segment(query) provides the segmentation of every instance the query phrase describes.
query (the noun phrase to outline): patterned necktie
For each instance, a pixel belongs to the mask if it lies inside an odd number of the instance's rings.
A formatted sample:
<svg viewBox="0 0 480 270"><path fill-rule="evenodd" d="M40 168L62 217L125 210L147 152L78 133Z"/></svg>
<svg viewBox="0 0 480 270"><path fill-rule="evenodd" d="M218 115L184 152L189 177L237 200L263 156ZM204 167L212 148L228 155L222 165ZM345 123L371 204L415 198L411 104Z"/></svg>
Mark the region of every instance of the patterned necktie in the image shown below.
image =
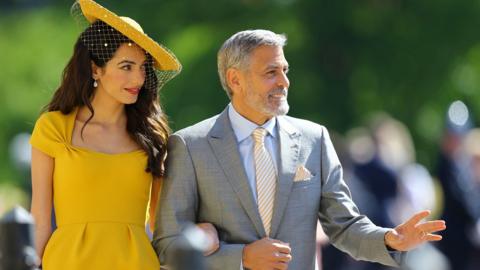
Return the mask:
<svg viewBox="0 0 480 270"><path fill-rule="evenodd" d="M272 158L265 147L264 140L267 132L264 128L258 127L252 134L255 143L254 146L254 159L256 175L256 181L257 197L259 213L261 217L267 236L270 235L272 217L276 184L276 172Z"/></svg>

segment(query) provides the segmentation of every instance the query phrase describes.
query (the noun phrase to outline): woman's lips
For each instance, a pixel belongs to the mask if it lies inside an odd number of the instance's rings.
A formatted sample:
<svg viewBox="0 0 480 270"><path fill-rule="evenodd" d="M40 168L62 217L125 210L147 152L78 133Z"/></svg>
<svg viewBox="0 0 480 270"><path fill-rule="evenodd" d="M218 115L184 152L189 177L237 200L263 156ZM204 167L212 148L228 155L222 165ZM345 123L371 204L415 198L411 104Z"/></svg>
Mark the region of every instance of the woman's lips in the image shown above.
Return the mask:
<svg viewBox="0 0 480 270"><path fill-rule="evenodd" d="M138 95L139 91L140 93L140 88L126 88L124 89L130 93L130 94L134 95Z"/></svg>

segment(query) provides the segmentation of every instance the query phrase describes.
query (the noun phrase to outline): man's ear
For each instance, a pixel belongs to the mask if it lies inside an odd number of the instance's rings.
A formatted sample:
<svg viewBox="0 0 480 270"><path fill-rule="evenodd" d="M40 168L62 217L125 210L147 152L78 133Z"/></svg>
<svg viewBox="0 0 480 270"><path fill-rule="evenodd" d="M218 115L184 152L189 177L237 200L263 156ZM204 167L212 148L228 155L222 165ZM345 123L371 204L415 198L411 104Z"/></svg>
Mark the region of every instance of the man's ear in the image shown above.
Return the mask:
<svg viewBox="0 0 480 270"><path fill-rule="evenodd" d="M234 94L238 93L242 91L243 85L243 76L242 71L236 68L228 68L226 74L226 80L227 84Z"/></svg>

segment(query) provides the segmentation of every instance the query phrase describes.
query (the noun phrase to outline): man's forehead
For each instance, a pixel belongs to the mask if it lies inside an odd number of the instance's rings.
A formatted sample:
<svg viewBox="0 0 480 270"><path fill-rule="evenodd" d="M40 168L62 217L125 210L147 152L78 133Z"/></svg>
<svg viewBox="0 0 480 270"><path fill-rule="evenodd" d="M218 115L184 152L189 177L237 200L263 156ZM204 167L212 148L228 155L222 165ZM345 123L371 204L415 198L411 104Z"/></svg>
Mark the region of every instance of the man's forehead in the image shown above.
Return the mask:
<svg viewBox="0 0 480 270"><path fill-rule="evenodd" d="M262 45L254 50L251 55L252 64L259 64L263 66L269 66L276 67L283 66L288 66L288 63L284 55L282 46L270 46Z"/></svg>

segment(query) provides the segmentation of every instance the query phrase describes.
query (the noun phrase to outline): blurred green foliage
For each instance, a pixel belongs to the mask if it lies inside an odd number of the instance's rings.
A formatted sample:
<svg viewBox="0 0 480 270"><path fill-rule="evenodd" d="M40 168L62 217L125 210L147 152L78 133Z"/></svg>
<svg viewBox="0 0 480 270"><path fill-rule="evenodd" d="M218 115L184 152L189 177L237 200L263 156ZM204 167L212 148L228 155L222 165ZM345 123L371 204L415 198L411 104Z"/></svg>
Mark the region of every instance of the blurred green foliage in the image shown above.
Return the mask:
<svg viewBox="0 0 480 270"><path fill-rule="evenodd" d="M228 102L219 82L216 69L216 52L225 39L237 31L252 28L264 28L286 33L289 39L285 52L291 67L290 115L309 119L342 133L353 127L362 125L369 114L376 111L385 111L406 124L412 132L419 162L433 168L437 151L437 143L442 131L445 113L449 103L456 99L464 100L475 116L480 107L480 41L477 27L480 17L480 2L471 0L439 0L409 1L394 0L336 1L308 0L163 0L109 1L98 1L116 13L135 18L148 34L174 51L184 66L183 72L163 88L161 98L175 130L181 128L220 112ZM2 96L0 100L0 182L24 183L29 180L14 167L7 150L11 137L20 132L30 132L41 107L46 104L58 85L62 70L71 55L73 45L80 31L69 14L70 1L14 1L10 0L0 5L0 92ZM29 2L36 2L35 6L29 8Z"/></svg>

